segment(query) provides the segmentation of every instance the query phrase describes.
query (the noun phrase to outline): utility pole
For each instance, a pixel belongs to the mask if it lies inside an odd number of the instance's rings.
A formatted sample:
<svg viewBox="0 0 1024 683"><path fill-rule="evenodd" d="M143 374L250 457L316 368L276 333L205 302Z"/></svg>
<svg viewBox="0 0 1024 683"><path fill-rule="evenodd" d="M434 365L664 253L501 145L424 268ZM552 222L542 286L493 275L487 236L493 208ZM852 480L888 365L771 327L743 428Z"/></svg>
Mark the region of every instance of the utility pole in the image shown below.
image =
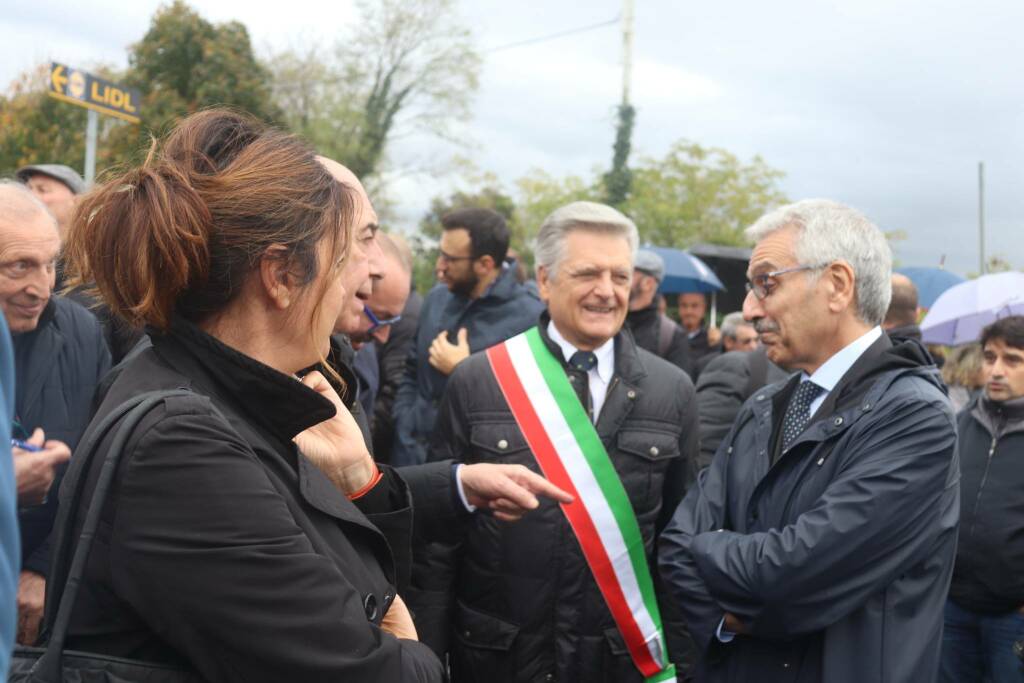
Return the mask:
<svg viewBox="0 0 1024 683"><path fill-rule="evenodd" d="M627 106L630 102L630 96L634 27L634 0L623 0L623 14L622 18L623 38L623 74L622 105Z"/></svg>
<svg viewBox="0 0 1024 683"><path fill-rule="evenodd" d="M986 271L985 237L984 214L984 162L979 162L978 167L978 219L979 241L979 275L984 275Z"/></svg>
<svg viewBox="0 0 1024 683"><path fill-rule="evenodd" d="M634 0L623 0L622 26L623 36L623 84L622 101L618 108L615 142L613 146L613 159L611 169L604 177L607 203L616 207L626 201L631 190L632 174L628 166L628 159L631 149L631 136L636 112L630 104L633 38Z"/></svg>
<svg viewBox="0 0 1024 683"><path fill-rule="evenodd" d="M98 113L94 110L90 109L87 113L86 144L84 170L84 179L86 186L91 186L95 176L96 154L98 131Z"/></svg>

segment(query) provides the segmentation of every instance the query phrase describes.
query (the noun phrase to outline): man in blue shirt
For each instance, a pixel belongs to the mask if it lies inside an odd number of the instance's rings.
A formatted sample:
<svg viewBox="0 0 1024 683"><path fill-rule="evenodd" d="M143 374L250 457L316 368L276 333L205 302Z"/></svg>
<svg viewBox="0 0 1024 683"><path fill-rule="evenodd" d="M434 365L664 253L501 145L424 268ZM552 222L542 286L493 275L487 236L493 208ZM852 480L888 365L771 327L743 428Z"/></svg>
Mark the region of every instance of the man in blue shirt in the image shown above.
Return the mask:
<svg viewBox="0 0 1024 683"><path fill-rule="evenodd" d="M17 611L16 598L20 565L20 545L17 521L16 490L10 444L10 427L13 416L14 396L14 367L10 336L4 318L0 315L0 672L5 678L14 641Z"/></svg>

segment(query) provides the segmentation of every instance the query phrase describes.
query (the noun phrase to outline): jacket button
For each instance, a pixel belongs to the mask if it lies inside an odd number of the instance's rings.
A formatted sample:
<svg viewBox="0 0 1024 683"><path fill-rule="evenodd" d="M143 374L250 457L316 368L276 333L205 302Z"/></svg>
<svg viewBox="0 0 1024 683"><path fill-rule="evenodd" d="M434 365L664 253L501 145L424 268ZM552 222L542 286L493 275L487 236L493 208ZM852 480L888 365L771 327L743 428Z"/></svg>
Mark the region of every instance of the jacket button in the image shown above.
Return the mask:
<svg viewBox="0 0 1024 683"><path fill-rule="evenodd" d="M549 673L545 676L544 680L549 682L554 681L555 681L555 677L553 673Z"/></svg>
<svg viewBox="0 0 1024 683"><path fill-rule="evenodd" d="M469 638L470 638L472 634L470 630L469 631L468 629L463 632L464 637Z"/></svg>
<svg viewBox="0 0 1024 683"><path fill-rule="evenodd" d="M635 399L636 397L636 392L633 390L629 390L627 393L627 397L630 399Z"/></svg>
<svg viewBox="0 0 1024 683"><path fill-rule="evenodd" d="M790 666L791 665L787 662L784 662L782 667L788 669Z"/></svg>
<svg viewBox="0 0 1024 683"><path fill-rule="evenodd" d="M843 422L843 418L839 416L837 416L834 420L834 425L836 426L840 426Z"/></svg>
<svg viewBox="0 0 1024 683"><path fill-rule="evenodd" d="M576 376L571 374L570 373L569 378L570 382L575 383L577 380Z"/></svg>
<svg viewBox="0 0 1024 683"><path fill-rule="evenodd" d="M499 450L504 450L508 448L508 441L504 439L502 439L497 442L497 446Z"/></svg>
<svg viewBox="0 0 1024 683"><path fill-rule="evenodd" d="M376 597L371 593L366 596L363 604L366 616L369 621L375 621L378 616L378 606Z"/></svg>
<svg viewBox="0 0 1024 683"><path fill-rule="evenodd" d="M760 396L759 394L756 398L757 401L761 401L764 400L765 396L766 395L761 394Z"/></svg>
<svg viewBox="0 0 1024 683"><path fill-rule="evenodd" d="M659 450L657 446L652 446L649 450L650 455L655 456L659 455Z"/></svg>

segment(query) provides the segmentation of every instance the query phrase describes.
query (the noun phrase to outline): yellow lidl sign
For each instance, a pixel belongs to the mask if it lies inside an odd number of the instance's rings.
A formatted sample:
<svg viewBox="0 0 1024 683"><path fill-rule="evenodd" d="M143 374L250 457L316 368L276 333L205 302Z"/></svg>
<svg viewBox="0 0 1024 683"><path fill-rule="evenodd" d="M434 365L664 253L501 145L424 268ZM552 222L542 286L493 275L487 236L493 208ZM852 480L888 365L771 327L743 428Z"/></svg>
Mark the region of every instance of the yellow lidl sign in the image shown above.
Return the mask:
<svg viewBox="0 0 1024 683"><path fill-rule="evenodd" d="M134 123L140 123L140 110L141 95L138 90L118 85L81 70L75 69L63 64L52 62L51 67L48 93L51 97Z"/></svg>

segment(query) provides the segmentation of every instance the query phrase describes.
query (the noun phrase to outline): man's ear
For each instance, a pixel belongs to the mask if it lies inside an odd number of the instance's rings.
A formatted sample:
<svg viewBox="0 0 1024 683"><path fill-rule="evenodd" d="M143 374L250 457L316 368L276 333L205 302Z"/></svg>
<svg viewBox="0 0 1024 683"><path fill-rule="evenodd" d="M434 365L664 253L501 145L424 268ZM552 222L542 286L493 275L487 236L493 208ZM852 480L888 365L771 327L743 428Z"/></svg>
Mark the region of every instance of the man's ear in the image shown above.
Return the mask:
<svg viewBox="0 0 1024 683"><path fill-rule="evenodd" d="M844 260L838 260L829 265L824 276L829 289L829 308L834 312L838 313L855 304L855 285L856 279L852 266Z"/></svg>
<svg viewBox="0 0 1024 683"><path fill-rule="evenodd" d="M536 271L536 275L539 295L541 300L545 302L549 301L550 289L552 285L549 275L548 267L543 266L537 266Z"/></svg>
<svg viewBox="0 0 1024 683"><path fill-rule="evenodd" d="M494 258L489 255L484 255L473 261L473 267L478 276L485 276L497 268Z"/></svg>
<svg viewBox="0 0 1024 683"><path fill-rule="evenodd" d="M287 309L295 300L294 279L289 270L289 261L286 248L282 245L274 245L269 246L260 258L259 267L259 277L263 290L272 306L280 310Z"/></svg>

